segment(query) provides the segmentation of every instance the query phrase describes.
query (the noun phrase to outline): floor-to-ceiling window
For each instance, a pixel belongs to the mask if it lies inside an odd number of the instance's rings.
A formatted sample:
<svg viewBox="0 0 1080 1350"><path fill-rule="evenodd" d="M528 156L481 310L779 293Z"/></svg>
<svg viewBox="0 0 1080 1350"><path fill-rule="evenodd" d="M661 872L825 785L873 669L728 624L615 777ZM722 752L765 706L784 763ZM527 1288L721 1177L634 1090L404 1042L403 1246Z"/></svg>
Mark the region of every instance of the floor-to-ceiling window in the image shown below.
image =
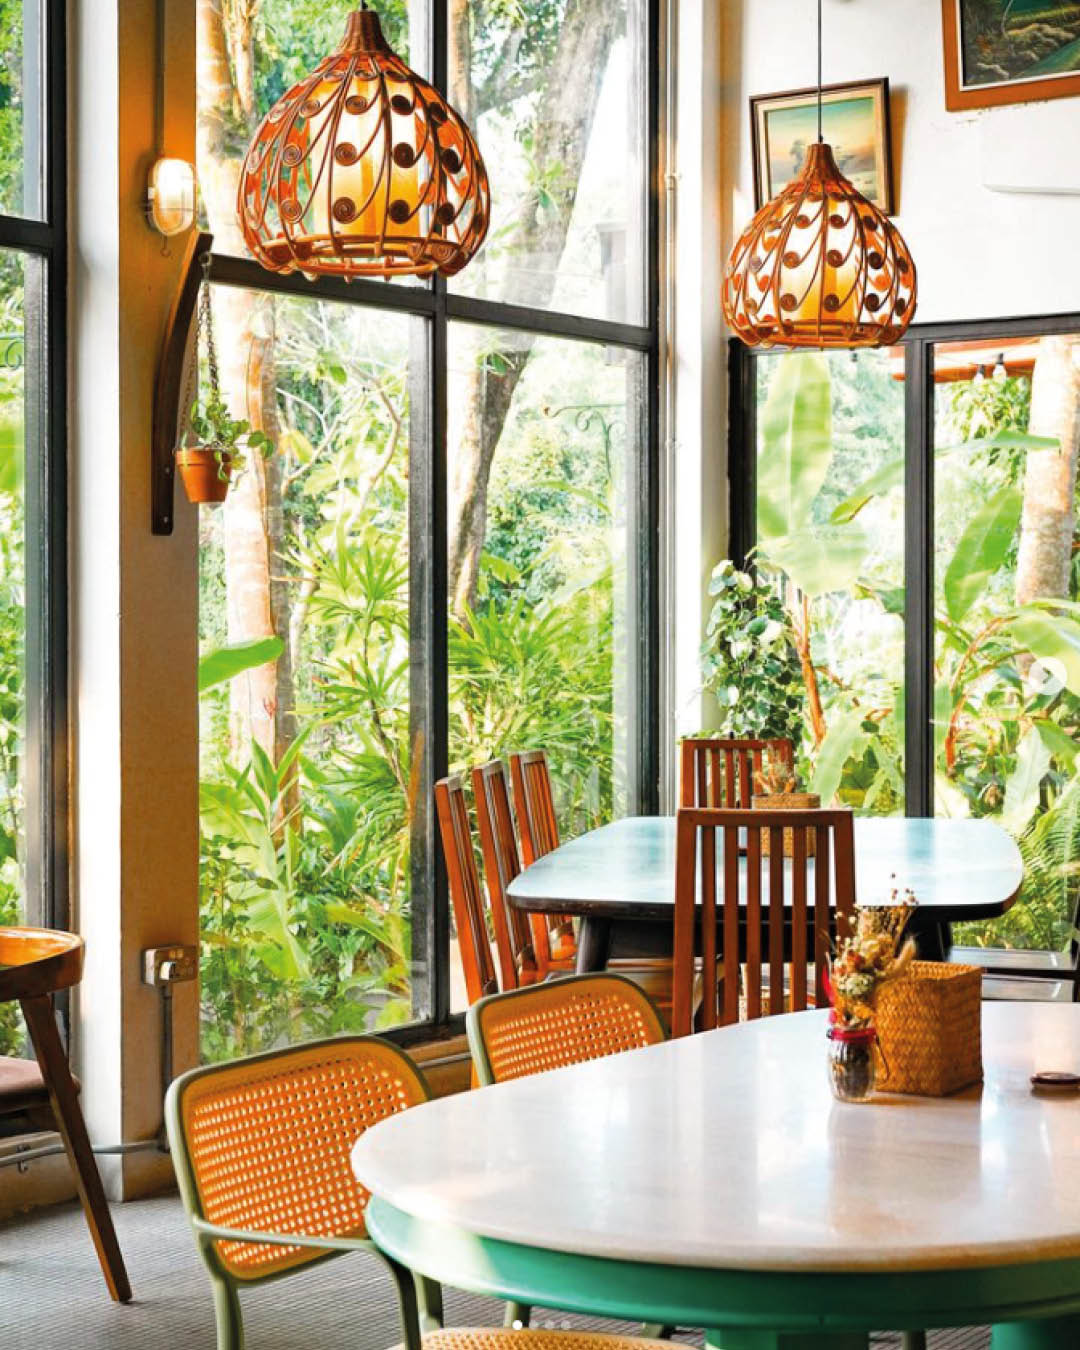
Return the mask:
<svg viewBox="0 0 1080 1350"><path fill-rule="evenodd" d="M45 0L18 0L0 7L0 307L0 923L53 924L66 921L66 588L64 435L66 387L65 324L66 265L64 5ZM24 1041L15 1005L0 1005L0 1054L20 1050Z"/></svg>
<svg viewBox="0 0 1080 1350"><path fill-rule="evenodd" d="M248 466L222 507L200 516L202 1000L202 1053L215 1058L322 1032L447 1022L454 1008L454 940L435 839L430 786L441 773L521 747L549 749L567 832L654 805L656 317L654 180L656 8L652 0L548 0L528 7L460 0L388 0L378 8L386 35L402 56L445 89L476 131L492 180L492 228L482 254L451 282L346 283L268 274L245 256L233 212L236 173L247 137L269 105L338 43L349 7L290 0L199 6L199 177L213 243L213 300L225 400L271 436L275 453ZM253 665L244 645L270 638L272 660Z"/></svg>
<svg viewBox="0 0 1080 1350"><path fill-rule="evenodd" d="M992 946L1061 951L1071 938L1080 884L1080 567L1080 499L1076 489L1080 438L1080 318L1059 318L916 328L892 351L830 354L733 354L739 434L732 443L733 503L740 551L755 559L758 583L782 595L792 648L803 658L802 767L823 792L863 811L993 818L1015 836L1024 859L1025 881L1018 904L1003 918L958 929L957 940Z"/></svg>

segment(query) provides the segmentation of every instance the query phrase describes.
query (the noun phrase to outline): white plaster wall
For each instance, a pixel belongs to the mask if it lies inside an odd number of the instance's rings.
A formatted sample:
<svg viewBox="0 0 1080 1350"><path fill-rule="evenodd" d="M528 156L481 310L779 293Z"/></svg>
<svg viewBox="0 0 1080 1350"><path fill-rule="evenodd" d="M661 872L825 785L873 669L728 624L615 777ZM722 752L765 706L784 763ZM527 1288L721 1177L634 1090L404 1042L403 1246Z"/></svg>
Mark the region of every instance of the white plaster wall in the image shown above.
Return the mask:
<svg viewBox="0 0 1080 1350"><path fill-rule="evenodd" d="M1074 261L1072 245L1080 233L1080 196L1060 194L1077 191L1080 162L1080 98L1053 100L1035 113L1023 106L953 113L945 111L940 0L824 0L824 82L889 76L893 99L894 171L899 210L896 222L914 254L919 273L918 323L1080 310L1080 266ZM728 40L723 51L725 139L734 162L728 188L733 227L739 230L753 212L753 187L748 97L815 83L815 0L718 0L726 14ZM1042 182L1054 177L1055 193L994 192L984 185L984 158L987 178L1020 173L1024 164L1037 164Z"/></svg>
<svg viewBox="0 0 1080 1350"><path fill-rule="evenodd" d="M71 569L73 920L86 942L86 966L75 1004L74 1060L84 1086L83 1103L91 1139L101 1144L153 1139L161 1120L161 1012L158 994L141 983L140 951L147 946L197 940L197 877L196 514L177 491L176 532L168 538L151 535L149 452L152 402L158 353L186 239L175 239L168 250L146 222L143 205L149 168L155 158L154 115L157 51L154 5L97 0L75 8L71 28L73 123L71 259L72 390L69 456ZM190 0L166 0L166 147L170 153L194 160L194 7ZM142 1152L100 1160L106 1186L114 1197L134 1195L172 1182L171 1162L162 1153ZM174 1067L178 1073L197 1060L196 989L185 984L175 1000Z"/></svg>

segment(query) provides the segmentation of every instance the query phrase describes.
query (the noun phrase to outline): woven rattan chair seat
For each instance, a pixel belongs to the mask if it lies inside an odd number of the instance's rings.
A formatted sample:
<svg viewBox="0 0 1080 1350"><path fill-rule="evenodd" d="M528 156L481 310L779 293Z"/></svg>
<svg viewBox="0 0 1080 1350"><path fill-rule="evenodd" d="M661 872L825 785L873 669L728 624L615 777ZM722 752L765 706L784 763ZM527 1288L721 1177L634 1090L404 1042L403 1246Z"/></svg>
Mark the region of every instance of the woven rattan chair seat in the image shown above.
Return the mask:
<svg viewBox="0 0 1080 1350"><path fill-rule="evenodd" d="M671 1350L670 1342L636 1337L566 1330L482 1328L451 1328L426 1333L423 1338L424 1350Z"/></svg>

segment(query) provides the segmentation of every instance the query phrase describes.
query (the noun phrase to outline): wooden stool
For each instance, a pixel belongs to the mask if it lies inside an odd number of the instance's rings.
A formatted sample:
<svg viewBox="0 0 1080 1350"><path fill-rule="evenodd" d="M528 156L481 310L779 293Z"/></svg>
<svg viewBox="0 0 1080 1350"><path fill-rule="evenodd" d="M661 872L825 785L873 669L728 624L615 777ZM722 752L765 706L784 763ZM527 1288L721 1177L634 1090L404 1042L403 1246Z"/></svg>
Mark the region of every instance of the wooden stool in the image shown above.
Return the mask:
<svg viewBox="0 0 1080 1350"><path fill-rule="evenodd" d="M78 1192L110 1294L116 1301L127 1302L131 1297L131 1289L78 1100L78 1087L72 1077L54 1018L50 995L80 982L85 944L79 936L56 930L0 927L0 1002L19 1001L37 1058L40 1078L31 1067L19 1068L21 1061L0 1060L0 1100L5 1110L25 1109L32 1113L48 1103L76 1176Z"/></svg>

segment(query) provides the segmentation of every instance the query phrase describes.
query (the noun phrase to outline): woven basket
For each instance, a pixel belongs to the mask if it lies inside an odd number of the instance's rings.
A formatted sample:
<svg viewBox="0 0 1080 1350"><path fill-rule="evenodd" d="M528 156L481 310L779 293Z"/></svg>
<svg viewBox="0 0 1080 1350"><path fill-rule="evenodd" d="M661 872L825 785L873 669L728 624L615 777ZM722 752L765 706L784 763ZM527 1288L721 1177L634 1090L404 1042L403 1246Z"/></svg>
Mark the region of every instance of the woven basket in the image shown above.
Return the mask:
<svg viewBox="0 0 1080 1350"><path fill-rule="evenodd" d="M790 794L753 795L751 799L751 809L768 810L815 810L820 808L820 795L805 793L788 793ZM793 857L793 829L785 827L783 834L783 856ZM764 855L768 855L770 848L770 831L763 828L761 832L761 850ZM807 838L807 856L814 856L816 846L814 834L809 834Z"/></svg>
<svg viewBox="0 0 1080 1350"><path fill-rule="evenodd" d="M982 1081L981 1030L981 969L975 966L914 961L907 974L882 985L878 995L875 1018L880 1044L878 1087L885 1092L941 1097Z"/></svg>

